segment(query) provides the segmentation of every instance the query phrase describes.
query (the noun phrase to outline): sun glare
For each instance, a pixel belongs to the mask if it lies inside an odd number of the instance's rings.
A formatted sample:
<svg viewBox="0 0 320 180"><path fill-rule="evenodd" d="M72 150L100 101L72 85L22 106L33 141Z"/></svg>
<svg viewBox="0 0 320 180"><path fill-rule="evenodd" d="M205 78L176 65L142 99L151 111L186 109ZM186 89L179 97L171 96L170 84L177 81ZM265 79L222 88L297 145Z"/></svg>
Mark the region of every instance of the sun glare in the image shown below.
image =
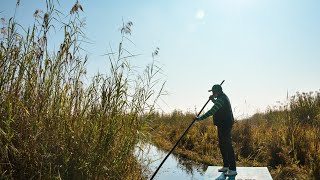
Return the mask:
<svg viewBox="0 0 320 180"><path fill-rule="evenodd" d="M196 19L202 20L204 18L205 14L204 10L198 10L196 13Z"/></svg>

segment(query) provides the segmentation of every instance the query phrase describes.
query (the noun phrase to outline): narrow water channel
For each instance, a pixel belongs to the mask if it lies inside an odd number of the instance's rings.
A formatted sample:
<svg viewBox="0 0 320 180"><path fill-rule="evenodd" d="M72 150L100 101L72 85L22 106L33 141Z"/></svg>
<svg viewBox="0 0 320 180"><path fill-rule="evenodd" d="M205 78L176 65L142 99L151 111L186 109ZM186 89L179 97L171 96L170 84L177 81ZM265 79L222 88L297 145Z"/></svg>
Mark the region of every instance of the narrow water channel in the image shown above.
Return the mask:
<svg viewBox="0 0 320 180"><path fill-rule="evenodd" d="M171 154L162 166L154 179L161 180L184 180L193 179L191 180L203 179L204 174L208 166L201 164L197 164L192 161L177 155ZM155 146L150 144L145 144L144 146L140 145L140 151L137 149L136 153L138 158L143 165L143 166L147 168L147 172L145 172L149 180L167 154L169 152L161 150Z"/></svg>

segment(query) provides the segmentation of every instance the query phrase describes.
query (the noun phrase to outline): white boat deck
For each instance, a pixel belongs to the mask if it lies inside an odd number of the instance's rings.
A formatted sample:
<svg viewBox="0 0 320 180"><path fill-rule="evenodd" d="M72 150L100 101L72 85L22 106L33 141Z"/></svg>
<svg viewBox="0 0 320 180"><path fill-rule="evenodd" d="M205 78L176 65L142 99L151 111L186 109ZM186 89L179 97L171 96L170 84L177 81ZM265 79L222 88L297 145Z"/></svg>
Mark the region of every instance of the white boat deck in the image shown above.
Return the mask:
<svg viewBox="0 0 320 180"><path fill-rule="evenodd" d="M237 173L239 174L234 177L228 177L223 174L224 173L218 172L219 167L220 168L222 167L220 166L209 166L205 173L204 178L206 180L215 180L215 179L219 180L223 180L227 179L232 180L272 180L272 178L269 171L267 167L237 167Z"/></svg>

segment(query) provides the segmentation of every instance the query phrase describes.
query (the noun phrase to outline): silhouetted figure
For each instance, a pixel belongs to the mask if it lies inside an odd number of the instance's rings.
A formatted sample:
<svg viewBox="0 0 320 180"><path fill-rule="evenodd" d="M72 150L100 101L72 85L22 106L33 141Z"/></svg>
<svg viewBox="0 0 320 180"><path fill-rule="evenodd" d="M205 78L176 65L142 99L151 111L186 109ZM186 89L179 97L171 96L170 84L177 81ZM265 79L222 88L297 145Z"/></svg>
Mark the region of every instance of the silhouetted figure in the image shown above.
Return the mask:
<svg viewBox="0 0 320 180"><path fill-rule="evenodd" d="M216 84L212 88L209 92L212 91L212 95L208 98L214 103L214 106L206 113L199 117L195 117L196 120L199 121L203 120L210 116L213 116L213 120L218 129L219 146L220 150L223 160L223 167L217 171L222 172L227 176L233 176L237 175L235 157L234 149L233 149L231 137L231 132L234 121L231 105L229 99L226 94L224 94L220 85Z"/></svg>

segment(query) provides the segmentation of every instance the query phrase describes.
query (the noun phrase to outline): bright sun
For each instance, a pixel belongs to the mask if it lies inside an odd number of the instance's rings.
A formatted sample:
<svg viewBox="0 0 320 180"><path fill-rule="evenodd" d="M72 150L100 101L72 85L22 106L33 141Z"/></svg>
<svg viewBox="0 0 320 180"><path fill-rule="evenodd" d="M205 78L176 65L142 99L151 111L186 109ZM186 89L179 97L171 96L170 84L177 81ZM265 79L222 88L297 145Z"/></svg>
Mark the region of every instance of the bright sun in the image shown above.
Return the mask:
<svg viewBox="0 0 320 180"><path fill-rule="evenodd" d="M200 20L202 20L204 18L205 14L204 10L198 10L196 13L196 18Z"/></svg>

